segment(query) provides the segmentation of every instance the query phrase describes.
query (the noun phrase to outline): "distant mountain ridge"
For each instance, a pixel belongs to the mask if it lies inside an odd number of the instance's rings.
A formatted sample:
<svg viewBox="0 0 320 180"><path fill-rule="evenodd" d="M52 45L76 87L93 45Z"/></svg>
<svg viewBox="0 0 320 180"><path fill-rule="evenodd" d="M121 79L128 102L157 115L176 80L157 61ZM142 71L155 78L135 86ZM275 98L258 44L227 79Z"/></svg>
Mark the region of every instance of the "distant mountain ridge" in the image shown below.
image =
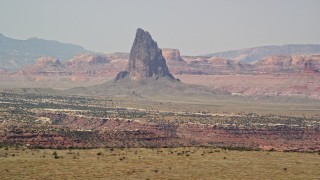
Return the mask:
<svg viewBox="0 0 320 180"><path fill-rule="evenodd" d="M253 62L259 60L260 60L269 56L273 56L282 55L286 56L299 55L309 55L320 54L320 44L287 44L289 45L273 46L265 46L249 48L244 49L227 51L208 54L204 56L212 57L216 57L229 59L238 61L247 62Z"/></svg>
<svg viewBox="0 0 320 180"><path fill-rule="evenodd" d="M78 45L71 44L67 43L62 43L58 41L40 39L36 38L30 38L26 40L19 40L7 37L0 33L0 67L5 68L9 70L14 70L22 67L26 65L35 63L36 59L40 57L47 56L52 56L59 59L63 61L71 58L78 54L84 53L89 51Z"/></svg>

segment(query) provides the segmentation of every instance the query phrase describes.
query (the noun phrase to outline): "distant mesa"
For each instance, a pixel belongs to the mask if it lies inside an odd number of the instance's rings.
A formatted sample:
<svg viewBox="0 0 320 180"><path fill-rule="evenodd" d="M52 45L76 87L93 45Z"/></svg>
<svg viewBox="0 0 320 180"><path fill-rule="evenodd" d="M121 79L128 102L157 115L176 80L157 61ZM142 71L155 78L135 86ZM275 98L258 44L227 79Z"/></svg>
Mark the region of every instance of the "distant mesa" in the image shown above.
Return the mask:
<svg viewBox="0 0 320 180"><path fill-rule="evenodd" d="M292 73L309 72L317 73L319 69L320 65L320 55L296 56L298 55L293 56L289 56L279 55L277 56L270 56L259 61L253 64L260 73Z"/></svg>
<svg viewBox="0 0 320 180"><path fill-rule="evenodd" d="M162 50L162 54L164 58L168 61L183 61L183 59L181 58L179 49L175 49L163 48Z"/></svg>
<svg viewBox="0 0 320 180"><path fill-rule="evenodd" d="M88 64L88 65L105 64L110 62L109 58L103 55L94 54L90 54L86 53L87 54L83 54L77 55L72 59L68 61L68 64L71 65Z"/></svg>
<svg viewBox="0 0 320 180"><path fill-rule="evenodd" d="M175 79L169 71L167 66L166 61L162 54L162 50L158 47L157 43L153 40L149 32L143 30L139 28L136 33L135 39L130 53L128 65L126 70L118 73L115 80L117 81L128 77L132 80L139 80L152 77L156 79L160 77L166 77L173 80Z"/></svg>

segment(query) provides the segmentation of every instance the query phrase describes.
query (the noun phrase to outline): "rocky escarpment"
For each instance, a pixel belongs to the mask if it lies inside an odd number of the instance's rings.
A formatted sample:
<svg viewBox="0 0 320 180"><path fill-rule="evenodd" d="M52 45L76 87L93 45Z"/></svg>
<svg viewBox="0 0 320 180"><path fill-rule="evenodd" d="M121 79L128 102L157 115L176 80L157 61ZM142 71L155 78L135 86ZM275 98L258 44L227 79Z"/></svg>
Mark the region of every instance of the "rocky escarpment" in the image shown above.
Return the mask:
<svg viewBox="0 0 320 180"><path fill-rule="evenodd" d="M35 125L24 123L13 124L3 123L0 132L0 142L11 145L18 144L28 144L33 147L57 148L80 147L169 147L191 146L240 147L247 149L256 149L286 151L311 152L316 152L320 150L320 135L319 126L315 125L307 127L301 127L275 123L277 124L270 123L266 124L258 123L249 127L240 126L235 124L212 124L184 122L146 122L134 119L86 117L58 113L43 113L38 115L50 119L49 124ZM249 119L260 118L265 118L262 116L255 117L250 114L245 117ZM273 118L269 114L267 118ZM235 119L242 118L234 116Z"/></svg>
<svg viewBox="0 0 320 180"><path fill-rule="evenodd" d="M105 55L93 54L81 54L76 56L70 60L64 63L66 68L63 70L71 73L69 74L73 76L73 77L80 76L98 76L105 75L107 71L108 72L107 68L110 68L110 64L111 60Z"/></svg>
<svg viewBox="0 0 320 180"><path fill-rule="evenodd" d="M158 47L157 43L153 40L151 36L148 32L141 29L138 29L136 33L135 39L133 45L131 49L127 70L123 72L121 72L117 75L116 80L119 80L123 78L128 77L133 80L138 80L151 77L167 77L171 79L175 79L174 78L171 73L170 73L166 64L166 61L162 55L162 51Z"/></svg>
<svg viewBox="0 0 320 180"><path fill-rule="evenodd" d="M68 65L74 65L78 66L82 64L88 65L101 64L105 64L110 62L109 58L103 55L89 54L82 54L75 56L75 57L67 62Z"/></svg>
<svg viewBox="0 0 320 180"><path fill-rule="evenodd" d="M97 77L112 77L125 67L127 63L128 55L119 53L115 54L104 55L100 54L92 54L86 53L78 55L67 61L61 62L57 59L52 57L42 57L37 60L35 64L27 66L15 72L5 73L14 76L24 76L33 77L37 79L41 79L43 75L47 78L54 78L58 77L65 78L70 78L73 80L80 80L84 78ZM0 69L0 74L2 74L1 71Z"/></svg>
<svg viewBox="0 0 320 180"><path fill-rule="evenodd" d="M298 56L270 56L254 63L248 63L213 57L213 58L192 56L183 56L183 60L181 61L170 59L172 56L170 55L166 64L167 65L164 69L170 68L170 72L176 75L235 75L250 74L254 75L261 74L299 74L303 73L314 74L320 74L320 55ZM80 76L89 78L92 77L106 77L111 80L120 71L128 66L130 55L125 53L116 53L114 54L103 55L93 54L84 54L78 55L68 61L62 62L55 58L49 57L45 57L39 58L35 64L27 66L16 72L10 72L4 69L0 69L0 75L18 75L31 76L54 75L70 77L76 77ZM119 73L116 79L122 79L130 75L129 70ZM137 69L133 72L143 72ZM147 76L144 71L144 76ZM167 70L165 74L169 73ZM160 75L154 75L157 76L161 76L161 72Z"/></svg>
<svg viewBox="0 0 320 180"><path fill-rule="evenodd" d="M312 55L308 56L271 56L263 59L255 63L254 66L256 67L256 71L260 73L266 74L279 73L294 73L311 72L315 73L319 71L320 67L320 55Z"/></svg>
<svg viewBox="0 0 320 180"><path fill-rule="evenodd" d="M53 57L42 57L37 59L35 64L33 65L26 66L26 67L20 70L15 73L17 75L54 75L56 74L65 75L65 72L64 72L60 70L64 68L64 66L60 61L60 60Z"/></svg>

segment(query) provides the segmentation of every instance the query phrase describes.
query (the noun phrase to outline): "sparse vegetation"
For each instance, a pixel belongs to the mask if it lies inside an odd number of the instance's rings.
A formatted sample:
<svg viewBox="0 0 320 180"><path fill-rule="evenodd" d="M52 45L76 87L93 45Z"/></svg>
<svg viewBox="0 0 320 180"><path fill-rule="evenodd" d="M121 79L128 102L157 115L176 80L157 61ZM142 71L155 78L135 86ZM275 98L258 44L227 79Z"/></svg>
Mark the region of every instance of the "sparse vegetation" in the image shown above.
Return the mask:
<svg viewBox="0 0 320 180"><path fill-rule="evenodd" d="M290 153L276 152L278 149L271 148L267 151L258 151L257 146L251 146L247 144L223 144L209 141L205 146L194 140L190 141L191 147L171 148L183 145L176 141L171 144L159 144L171 137L176 140L176 125L186 125L187 129L191 127L214 129L232 133L226 135L229 139L234 135L235 139L246 138L255 138L259 135L254 131L245 132L246 137L242 137L240 132L243 128L266 130L275 129L279 133L297 130L293 137L298 140L305 136L302 130L313 130L317 132L320 128L320 115L316 113L304 114L300 113L290 114L264 113L269 111L251 113L218 111L214 105L203 104L199 105L182 102L174 103L170 102L132 101L107 97L101 98L75 97L21 93L5 93L0 100L0 122L5 122L0 125L0 136L11 134L21 137L26 134L31 142L36 142L42 135L47 139L59 139L58 143L46 144L32 144L4 142L0 144L0 173L4 179L21 178L33 179L60 178L113 178L130 176L135 179L167 179L210 178L214 177L219 178L233 177L244 178L255 178L272 177L276 179L289 178L320 178L318 171L319 152L311 153ZM128 129L108 129L104 128L107 123L119 124L119 127L128 127ZM147 129L130 127L131 123L141 123ZM155 135L152 131L148 134L148 130L153 128L162 132L162 136ZM23 171L24 167L38 167L37 173L30 168ZM83 173L74 174L78 168L83 169ZM95 149L97 144L106 149ZM149 149L127 147L153 147ZM99 128L105 130L101 135ZM66 142L72 141L67 147ZM167 148L157 148L161 145ZM106 136L111 139L103 140ZM190 133L197 133L191 129ZM53 172L45 170L55 169ZM105 141L107 144L98 144Z"/></svg>
<svg viewBox="0 0 320 180"><path fill-rule="evenodd" d="M23 149L8 148L8 150L0 149L0 166L1 178L6 179L18 179L22 178L33 179L45 179L49 178L56 179L87 179L104 178L117 179L117 177L139 179L202 179L221 178L236 177L239 179L263 179L267 177L274 179L316 179L320 178L319 167L320 156L316 153L292 153L278 152L225 150L221 148L203 147L185 147L183 148L158 148L154 149L134 148L113 148L113 152L108 149L95 149L81 150L75 149L71 151L66 149L60 150L41 149L34 151L30 149L21 150ZM175 155L178 153L182 154L179 156ZM53 158L56 156L60 157L57 159ZM40 152L32 155L36 151ZM40 159L38 154L42 154Z"/></svg>
<svg viewBox="0 0 320 180"><path fill-rule="evenodd" d="M58 155L57 151L54 151L52 154L55 159L59 159L60 157Z"/></svg>

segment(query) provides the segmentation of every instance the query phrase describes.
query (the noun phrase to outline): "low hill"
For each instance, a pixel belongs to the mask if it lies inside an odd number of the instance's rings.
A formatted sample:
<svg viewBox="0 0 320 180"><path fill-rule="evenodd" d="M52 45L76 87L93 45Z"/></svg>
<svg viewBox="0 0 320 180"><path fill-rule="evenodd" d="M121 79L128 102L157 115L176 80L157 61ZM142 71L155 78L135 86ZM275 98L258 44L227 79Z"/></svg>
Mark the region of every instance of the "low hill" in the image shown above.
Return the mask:
<svg viewBox="0 0 320 180"><path fill-rule="evenodd" d="M152 77L139 80L131 80L128 76L120 81L110 81L106 83L88 87L79 87L66 90L66 93L74 95L97 96L106 96L121 97L145 99L153 100L156 99L188 99L188 97L194 98L197 97L209 97L217 95L222 96L229 96L230 94L225 91L216 89L209 88L204 86L187 84L171 79L167 77L154 78Z"/></svg>

